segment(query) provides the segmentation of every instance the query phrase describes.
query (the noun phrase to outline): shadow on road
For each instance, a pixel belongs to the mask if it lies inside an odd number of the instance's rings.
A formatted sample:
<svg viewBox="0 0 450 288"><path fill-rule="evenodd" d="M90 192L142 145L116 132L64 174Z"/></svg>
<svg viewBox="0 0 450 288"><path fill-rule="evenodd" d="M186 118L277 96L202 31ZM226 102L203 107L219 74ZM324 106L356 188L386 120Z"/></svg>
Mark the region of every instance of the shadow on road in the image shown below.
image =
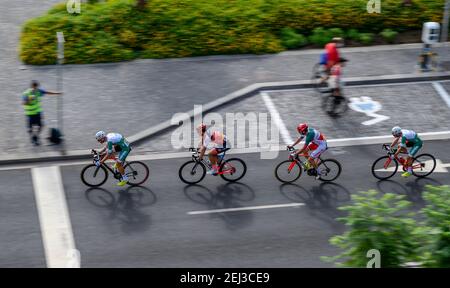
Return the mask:
<svg viewBox="0 0 450 288"><path fill-rule="evenodd" d="M377 182L377 187L380 192L385 193L391 193L401 195L405 195L407 200L411 201L417 206L422 206L425 204L422 195L426 185L434 185L439 186L443 184L434 179L425 177L426 178L417 178L413 181L408 182L404 184L398 182L393 180L381 180Z"/></svg>
<svg viewBox="0 0 450 288"><path fill-rule="evenodd" d="M231 208L239 208L244 206L239 202L246 202L251 201L255 198L255 194L252 188L247 185L240 183L229 183L225 184L222 184L217 187L214 192L202 185L188 185L184 187L184 193L187 198L192 201L206 206L208 210L224 209ZM226 224L228 229L233 230L239 229L245 227L250 224L253 216L252 212L248 210L243 211L238 211L215 213L209 214L213 217L220 217Z"/></svg>
<svg viewBox="0 0 450 288"><path fill-rule="evenodd" d="M123 232L129 233L147 230L151 223L151 219L149 215L142 211L142 208L155 204L157 200L156 195L148 188L141 186L131 186L127 188L114 193L102 188L90 188L85 191L85 197L94 206L106 209L109 213L108 218L112 220L118 220L123 224L122 227Z"/></svg>

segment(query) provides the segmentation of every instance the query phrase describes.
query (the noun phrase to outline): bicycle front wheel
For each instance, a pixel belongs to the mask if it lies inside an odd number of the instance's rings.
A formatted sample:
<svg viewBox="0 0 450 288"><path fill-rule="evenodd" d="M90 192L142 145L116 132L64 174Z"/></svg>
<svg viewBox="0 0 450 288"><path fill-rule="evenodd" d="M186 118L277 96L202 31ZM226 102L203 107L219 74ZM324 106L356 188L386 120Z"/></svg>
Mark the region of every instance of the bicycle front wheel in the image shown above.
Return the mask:
<svg viewBox="0 0 450 288"><path fill-rule="evenodd" d="M128 177L128 184L133 186L137 185L141 185L148 179L149 175L149 169L145 163L138 161L132 161L127 163L124 167L125 171L125 175L129 176Z"/></svg>
<svg viewBox="0 0 450 288"><path fill-rule="evenodd" d="M203 180L206 174L206 168L203 163L192 160L191 160L182 165L179 170L179 176L182 181L187 184L194 184L198 183Z"/></svg>
<svg viewBox="0 0 450 288"><path fill-rule="evenodd" d="M389 156L385 156L378 158L373 164L371 170L372 168L372 174L378 179L383 180L388 179L394 176L396 173L398 169L398 163L395 159L391 160Z"/></svg>
<svg viewBox="0 0 450 288"><path fill-rule="evenodd" d="M421 178L425 177L429 175L435 170L436 164L436 160L433 155L427 154L422 154L414 158L412 165L412 174L416 176L417 177Z"/></svg>
<svg viewBox="0 0 450 288"><path fill-rule="evenodd" d="M243 178L246 173L247 168L245 162L242 160L237 158L233 158L225 161L221 164L219 171L221 177L225 180L231 182L235 182Z"/></svg>
<svg viewBox="0 0 450 288"><path fill-rule="evenodd" d="M98 187L102 185L107 181L108 177L108 173L105 167L103 166L98 167L94 164L90 164L83 168L81 172L81 179L84 184L90 187Z"/></svg>
<svg viewBox="0 0 450 288"><path fill-rule="evenodd" d="M322 181L326 182L330 182L335 180L340 176L342 169L340 164L337 160L331 159L325 159L327 160L322 160L318 167L320 170L321 175L319 179Z"/></svg>
<svg viewBox="0 0 450 288"><path fill-rule="evenodd" d="M302 168L299 164L298 162L290 160L286 160L277 165L275 169L275 176L280 182L285 183L291 183L295 181L300 177L302 172Z"/></svg>

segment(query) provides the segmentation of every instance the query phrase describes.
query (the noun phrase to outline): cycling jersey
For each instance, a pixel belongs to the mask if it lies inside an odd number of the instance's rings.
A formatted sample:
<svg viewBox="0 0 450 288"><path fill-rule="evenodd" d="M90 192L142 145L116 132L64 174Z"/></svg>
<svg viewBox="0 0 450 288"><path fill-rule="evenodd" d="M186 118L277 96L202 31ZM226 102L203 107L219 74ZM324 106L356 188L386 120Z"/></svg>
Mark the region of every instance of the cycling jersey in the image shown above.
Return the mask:
<svg viewBox="0 0 450 288"><path fill-rule="evenodd" d="M401 143L398 145L405 148L408 144L412 146L408 154L411 157L415 156L419 150L420 150L423 144L422 140L419 138L417 133L411 130L402 129L402 136Z"/></svg>
<svg viewBox="0 0 450 288"><path fill-rule="evenodd" d="M224 148L224 143L226 143L226 138L224 134L219 131L216 131L209 129L204 134L203 146L207 147L210 145L211 145L215 148Z"/></svg>
<svg viewBox="0 0 450 288"><path fill-rule="evenodd" d="M123 162L126 158L131 150L130 146L128 142L121 134L117 133L108 133L106 137L107 137L107 144L108 154L112 154L114 151L113 152L113 147L115 146L119 147L121 151L120 151L118 159Z"/></svg>
<svg viewBox="0 0 450 288"><path fill-rule="evenodd" d="M316 130L317 129L309 128L307 133L306 136L304 135L301 136L302 139L306 137L305 144L305 145L309 145L311 142L317 145L319 145L324 142L326 142L326 139L323 134Z"/></svg>
<svg viewBox="0 0 450 288"><path fill-rule="evenodd" d="M306 136L302 135L301 138L302 139L306 137L305 141L305 145L308 146L309 149L313 151L310 155L312 158L316 158L320 156L323 152L327 150L327 144L326 139L323 134L316 130L312 128L309 128L307 133Z"/></svg>

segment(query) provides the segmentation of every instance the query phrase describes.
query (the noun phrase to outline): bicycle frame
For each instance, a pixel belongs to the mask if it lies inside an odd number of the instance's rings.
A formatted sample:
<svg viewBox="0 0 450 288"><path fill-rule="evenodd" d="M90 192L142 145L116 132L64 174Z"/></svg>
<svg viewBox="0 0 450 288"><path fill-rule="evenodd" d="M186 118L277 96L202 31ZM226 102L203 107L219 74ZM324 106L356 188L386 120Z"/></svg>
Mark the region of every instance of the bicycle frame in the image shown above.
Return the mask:
<svg viewBox="0 0 450 288"><path fill-rule="evenodd" d="M192 151L192 159L197 162L200 163L201 163L210 169L212 169L212 167L210 163L204 159L203 159L199 161L199 148L190 148L189 151ZM231 164L230 163L231 168L225 170L219 171L218 171L217 175L230 174L234 173L235 168L231 166ZM222 156L218 157L218 163L219 168L220 166L224 160L226 151L223 152L218 154L223 154ZM195 169L197 165L195 165L193 169Z"/></svg>
<svg viewBox="0 0 450 288"><path fill-rule="evenodd" d="M393 159L391 157L395 154L391 152L391 146L387 144L383 144L383 149L386 150L389 157L386 161L383 167L386 169L388 168ZM406 162L406 159L404 158L399 158L398 156L394 156L394 159L403 166L403 168L405 171L408 167L405 166ZM415 165L412 165L412 169L419 169L424 167L425 165L425 163L419 163ZM399 153L401 154L405 154L407 153L401 152Z"/></svg>
<svg viewBox="0 0 450 288"><path fill-rule="evenodd" d="M307 169L305 163L310 161L307 159L310 157L308 152L304 152L304 153L294 156L290 155L288 159L292 161L288 169L289 172L292 171L292 170L297 163L301 165L305 172ZM317 165L321 165L320 164L322 161L321 157L319 155ZM289 152L291 152L295 151L295 149L290 147ZM304 157L306 161L302 161L301 162L300 157Z"/></svg>
<svg viewBox="0 0 450 288"><path fill-rule="evenodd" d="M103 162L101 166L105 167L106 169L110 171L113 176L114 174L114 178L119 179L120 179L121 175L118 171L116 172L108 165L104 163ZM94 164L98 161L100 161L100 156L98 152L94 150L91 150L91 154L93 154L93 160ZM129 176L135 176L136 173L131 166L129 166L132 171L133 172L126 173L128 177ZM123 165L124 168L128 163L129 162L124 162ZM94 176L96 176L98 169L95 172Z"/></svg>

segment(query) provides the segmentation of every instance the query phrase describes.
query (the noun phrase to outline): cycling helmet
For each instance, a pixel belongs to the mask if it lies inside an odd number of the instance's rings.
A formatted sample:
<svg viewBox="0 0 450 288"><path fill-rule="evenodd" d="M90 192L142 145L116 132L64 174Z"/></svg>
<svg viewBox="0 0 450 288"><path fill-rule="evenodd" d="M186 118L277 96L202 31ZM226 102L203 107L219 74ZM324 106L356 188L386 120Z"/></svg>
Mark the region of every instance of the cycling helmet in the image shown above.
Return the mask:
<svg viewBox="0 0 450 288"><path fill-rule="evenodd" d="M393 136L398 137L402 134L402 131L400 127L396 126L392 128L392 134Z"/></svg>
<svg viewBox="0 0 450 288"><path fill-rule="evenodd" d="M297 129L298 133L302 134L306 134L307 129L308 131L308 125L306 123L302 123L298 125Z"/></svg>
<svg viewBox="0 0 450 288"><path fill-rule="evenodd" d="M105 138L106 137L106 133L103 131L98 131L95 135L96 140L98 141Z"/></svg>

